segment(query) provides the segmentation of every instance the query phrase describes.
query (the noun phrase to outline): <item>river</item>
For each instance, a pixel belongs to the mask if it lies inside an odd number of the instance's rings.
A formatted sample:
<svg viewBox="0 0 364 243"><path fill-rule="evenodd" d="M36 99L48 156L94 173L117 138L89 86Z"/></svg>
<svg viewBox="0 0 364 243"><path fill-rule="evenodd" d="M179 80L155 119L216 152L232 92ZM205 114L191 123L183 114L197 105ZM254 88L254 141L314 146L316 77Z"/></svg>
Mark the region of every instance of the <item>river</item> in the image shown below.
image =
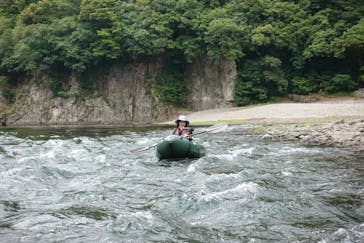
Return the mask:
<svg viewBox="0 0 364 243"><path fill-rule="evenodd" d="M327 147L310 147L291 142L265 141L247 131L247 125L231 126L225 131L214 134L201 134L196 140L207 148L207 156L193 160L169 161L158 161L154 148L134 155L130 149L151 145L167 135L171 129L164 128L128 129L55 129L51 130L13 129L0 131L0 242L198 242L266 242L270 241L341 242L364 242L364 156L346 149ZM201 131L205 128L196 128Z"/></svg>

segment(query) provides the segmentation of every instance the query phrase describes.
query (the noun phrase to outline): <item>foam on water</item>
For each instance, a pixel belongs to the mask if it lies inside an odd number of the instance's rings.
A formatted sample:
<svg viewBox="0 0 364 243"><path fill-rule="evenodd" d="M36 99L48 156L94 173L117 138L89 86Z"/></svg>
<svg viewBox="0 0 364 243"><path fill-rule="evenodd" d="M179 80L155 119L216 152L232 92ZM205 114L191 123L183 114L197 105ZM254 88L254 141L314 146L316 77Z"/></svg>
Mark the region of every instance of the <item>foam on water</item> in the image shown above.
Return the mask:
<svg viewBox="0 0 364 243"><path fill-rule="evenodd" d="M195 160L190 164L188 166L186 170L189 173L197 172L199 167L204 164L203 163L203 161L206 159L203 157Z"/></svg>
<svg viewBox="0 0 364 243"><path fill-rule="evenodd" d="M47 226L50 227L55 224L57 224L58 220L57 218L49 215L44 215L34 216L32 215L27 218L26 218L22 221L13 225L12 227L15 229L19 230L25 230L36 231L43 230L46 224Z"/></svg>
<svg viewBox="0 0 364 243"><path fill-rule="evenodd" d="M195 172L197 168L198 165L195 163L190 164L187 168L187 172L190 173Z"/></svg>
<svg viewBox="0 0 364 243"><path fill-rule="evenodd" d="M216 200L220 200L239 197L243 198L248 194L253 194L253 195L257 193L259 187L256 183L250 182L246 182L248 183L242 183L233 188L228 189L223 191L213 192L207 192L203 190L198 193L197 196L199 200L207 201Z"/></svg>
<svg viewBox="0 0 364 243"><path fill-rule="evenodd" d="M42 157L46 159L51 159L55 158L56 154L55 156L55 151L56 150L52 149L48 151L43 154L40 155L40 158L42 158Z"/></svg>
<svg viewBox="0 0 364 243"><path fill-rule="evenodd" d="M136 145L146 145L146 146L151 144L151 139L145 138L143 138L141 139L136 142Z"/></svg>
<svg viewBox="0 0 364 243"><path fill-rule="evenodd" d="M291 172L287 171L282 171L282 175L285 176L292 176L293 174Z"/></svg>
<svg viewBox="0 0 364 243"><path fill-rule="evenodd" d="M106 161L106 155L104 154L100 154L102 155L97 155L96 157L96 161L100 162L101 163L105 163Z"/></svg>
<svg viewBox="0 0 364 243"><path fill-rule="evenodd" d="M238 156L243 155L251 155L253 153L254 149L255 148L242 148L244 149L240 149L229 151L228 153L213 155L214 156L220 159L225 160L229 160L231 161L238 157Z"/></svg>
<svg viewBox="0 0 364 243"><path fill-rule="evenodd" d="M242 178L242 177L241 173L227 173L225 174L214 174L209 176L207 180L208 181L218 181L222 180L223 181L227 180L238 179Z"/></svg>
<svg viewBox="0 0 364 243"><path fill-rule="evenodd" d="M279 155L296 154L315 154L322 153L322 150L315 148L297 147L291 147L285 146L280 148L276 151L272 151L268 154L273 155Z"/></svg>
<svg viewBox="0 0 364 243"><path fill-rule="evenodd" d="M323 243L336 242L354 242L363 242L364 240L364 223L355 226L349 229L344 228L340 228L338 229L326 238L320 240L319 242Z"/></svg>
<svg viewBox="0 0 364 243"><path fill-rule="evenodd" d="M203 133L199 138L199 143L206 145L207 156L194 160L170 161L157 161L154 148L135 155L129 151L134 148L152 145L170 133L170 129L147 131L143 130L104 132L99 130L89 133L74 131L41 134L17 135L17 131L0 133L0 242L118 242L123 241L152 242L272 242L296 241L319 242L361 242L364 236L363 163L358 155L349 151L332 148L305 147L298 144L263 141L257 136L246 135L245 126L230 126L227 130L213 135Z"/></svg>

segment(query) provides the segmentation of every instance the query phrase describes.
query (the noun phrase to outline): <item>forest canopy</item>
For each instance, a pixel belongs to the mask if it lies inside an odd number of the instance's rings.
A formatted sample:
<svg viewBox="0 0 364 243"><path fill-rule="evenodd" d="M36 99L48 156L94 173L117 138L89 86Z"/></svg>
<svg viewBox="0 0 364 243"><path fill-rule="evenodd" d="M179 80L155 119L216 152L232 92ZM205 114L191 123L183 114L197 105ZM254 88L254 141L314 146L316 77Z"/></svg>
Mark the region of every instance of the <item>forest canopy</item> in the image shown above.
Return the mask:
<svg viewBox="0 0 364 243"><path fill-rule="evenodd" d="M364 0L335 0L331 1L313 0L280 1L274 0L1 0L0 5L0 76L11 77L22 75L30 75L40 71L55 72L61 70L68 72L86 72L88 68L93 67L105 62L149 59L160 57L178 58L180 64L191 62L195 57L208 56L217 61L221 59L232 59L237 62L238 72L235 101L239 105L268 100L289 93L306 94L314 92L325 92L330 93L351 91L364 85ZM9 77L8 81L11 85L13 80Z"/></svg>

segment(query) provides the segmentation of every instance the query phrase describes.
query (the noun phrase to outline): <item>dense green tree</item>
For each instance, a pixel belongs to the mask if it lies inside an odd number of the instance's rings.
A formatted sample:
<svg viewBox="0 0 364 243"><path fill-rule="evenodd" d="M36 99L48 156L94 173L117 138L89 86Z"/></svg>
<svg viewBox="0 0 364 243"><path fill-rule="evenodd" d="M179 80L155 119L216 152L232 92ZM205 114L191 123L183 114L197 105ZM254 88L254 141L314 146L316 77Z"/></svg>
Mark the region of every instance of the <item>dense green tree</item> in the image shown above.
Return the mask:
<svg viewBox="0 0 364 243"><path fill-rule="evenodd" d="M281 96L287 94L288 82L284 77L284 73L280 68L282 64L281 60L273 56L265 56L255 60L251 60L244 62L238 76L236 91L236 100L239 105L243 105L256 102L257 101L263 102L268 100L273 97ZM247 95L250 91L251 95Z"/></svg>
<svg viewBox="0 0 364 243"><path fill-rule="evenodd" d="M101 57L107 59L115 59L121 56L121 48L120 44L121 40L121 35L123 30L123 26L118 18L118 14L120 3L118 0L82 0L80 8L81 9L79 17L81 21L88 24L84 26L95 33L95 38L91 39L89 44L95 57Z"/></svg>
<svg viewBox="0 0 364 243"><path fill-rule="evenodd" d="M37 2L39 0L4 0L0 1L0 14L6 16L11 17L15 16L20 13L23 9L29 5L29 4Z"/></svg>
<svg viewBox="0 0 364 243"><path fill-rule="evenodd" d="M1 38L12 51L3 56L1 64L5 68L11 71L21 72L22 71L32 72L38 69L49 68L54 65L62 64L62 59L66 58L59 51L58 43L56 42L58 33L58 40L63 41L67 34L72 34L71 30L67 31L58 31L71 23L69 16L77 14L79 2L77 1L53 0L42 0L35 3L31 3L18 14L15 27L11 31L11 36L9 39L9 34ZM71 65L79 65L76 62Z"/></svg>
<svg viewBox="0 0 364 243"><path fill-rule="evenodd" d="M354 25L349 29L345 31L342 35L334 40L332 44L334 53L336 57L340 58L344 58L347 62L348 67L353 78L357 80L359 79L360 74L364 74L360 69L364 63L364 18L361 18L358 23Z"/></svg>
<svg viewBox="0 0 364 243"><path fill-rule="evenodd" d="M172 7L170 6L173 1L137 1L134 3L124 3L120 14L122 23L124 24L125 28L122 38L123 40L121 45L128 55L135 58L137 57L150 56L156 56L164 54L166 50L173 46L173 43L171 39L173 32L169 25L172 17L165 10Z"/></svg>
<svg viewBox="0 0 364 243"><path fill-rule="evenodd" d="M236 88L236 103L240 105L258 101L267 101L278 96L283 96L290 92L305 94L312 92L331 92L350 91L364 85L364 0L337 0L329 1L307 0L130 0L3 0L0 3L0 75L31 75L41 70L51 73L85 72L90 69L115 60L147 59L163 57L169 60L178 60L179 65L172 67L178 69L198 56L207 56L215 60L224 59L234 59L238 64L238 78ZM162 80L182 80L168 75L176 72L169 70ZM58 84L53 87L62 87Z"/></svg>
<svg viewBox="0 0 364 243"><path fill-rule="evenodd" d="M233 58L235 59L243 55L242 47L240 41L242 37L244 29L229 18L217 18L210 22L205 33L205 39L207 50L207 54L212 57L216 59L223 57L228 58Z"/></svg>

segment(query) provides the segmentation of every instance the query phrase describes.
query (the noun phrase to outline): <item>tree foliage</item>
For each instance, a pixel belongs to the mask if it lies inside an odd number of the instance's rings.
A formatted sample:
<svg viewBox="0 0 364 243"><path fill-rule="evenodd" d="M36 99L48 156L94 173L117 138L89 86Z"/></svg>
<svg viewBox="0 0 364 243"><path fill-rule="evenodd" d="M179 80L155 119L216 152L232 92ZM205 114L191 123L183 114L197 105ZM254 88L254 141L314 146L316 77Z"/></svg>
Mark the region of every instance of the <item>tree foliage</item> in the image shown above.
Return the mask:
<svg viewBox="0 0 364 243"><path fill-rule="evenodd" d="M1 0L0 7L0 75L34 74L40 70L51 72L73 71L82 72L103 63L118 60L154 58L162 56L180 56L182 65L199 56L208 56L213 59L233 59L237 61L239 75L236 88L236 103L241 104L258 101L263 101L292 92L303 94L322 91L329 92L349 91L363 85L364 35L364 2L355 0L312 1L308 0L164 0Z"/></svg>
<svg viewBox="0 0 364 243"><path fill-rule="evenodd" d="M173 105L181 107L185 106L187 103L187 90L186 85L183 81L183 77L180 72L175 69L168 68L157 74L156 80L157 82L156 85L156 95L164 104L169 105Z"/></svg>

